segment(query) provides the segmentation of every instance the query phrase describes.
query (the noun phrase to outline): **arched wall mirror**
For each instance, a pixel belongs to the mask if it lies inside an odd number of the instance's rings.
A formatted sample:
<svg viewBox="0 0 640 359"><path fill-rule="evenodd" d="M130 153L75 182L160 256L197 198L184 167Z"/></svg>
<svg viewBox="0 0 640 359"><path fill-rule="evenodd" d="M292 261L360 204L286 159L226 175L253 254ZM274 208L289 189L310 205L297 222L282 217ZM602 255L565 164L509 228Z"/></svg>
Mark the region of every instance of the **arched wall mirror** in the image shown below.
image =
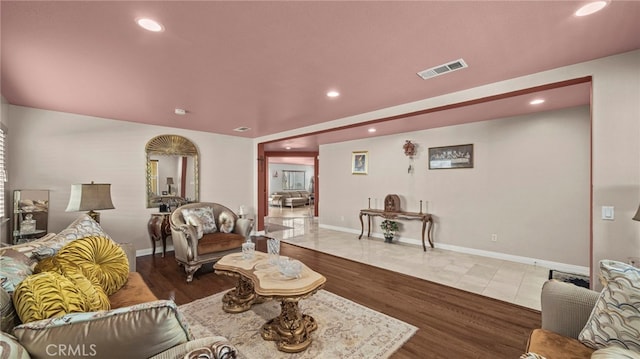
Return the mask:
<svg viewBox="0 0 640 359"><path fill-rule="evenodd" d="M199 201L198 154L197 148L191 141L184 137L176 135L161 135L150 140L146 145L146 178L147 208L160 207L161 204L179 204Z"/></svg>

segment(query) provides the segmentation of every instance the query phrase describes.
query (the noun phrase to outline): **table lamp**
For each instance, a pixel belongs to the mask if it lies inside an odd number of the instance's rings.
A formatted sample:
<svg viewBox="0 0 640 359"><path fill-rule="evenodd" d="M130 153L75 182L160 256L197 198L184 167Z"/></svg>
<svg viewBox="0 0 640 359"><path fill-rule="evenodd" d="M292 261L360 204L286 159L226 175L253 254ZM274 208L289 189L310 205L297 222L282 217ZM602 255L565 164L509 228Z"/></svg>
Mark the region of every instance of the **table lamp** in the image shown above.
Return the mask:
<svg viewBox="0 0 640 359"><path fill-rule="evenodd" d="M71 185L71 192L68 206L65 212L80 211L89 211L87 214L98 223L100 223L100 214L94 210L114 209L110 192L110 184L97 184L92 181L90 184L75 184Z"/></svg>
<svg viewBox="0 0 640 359"><path fill-rule="evenodd" d="M173 177L167 177L166 183L168 186L168 194L171 195L172 195L172 192L171 187L174 183Z"/></svg>

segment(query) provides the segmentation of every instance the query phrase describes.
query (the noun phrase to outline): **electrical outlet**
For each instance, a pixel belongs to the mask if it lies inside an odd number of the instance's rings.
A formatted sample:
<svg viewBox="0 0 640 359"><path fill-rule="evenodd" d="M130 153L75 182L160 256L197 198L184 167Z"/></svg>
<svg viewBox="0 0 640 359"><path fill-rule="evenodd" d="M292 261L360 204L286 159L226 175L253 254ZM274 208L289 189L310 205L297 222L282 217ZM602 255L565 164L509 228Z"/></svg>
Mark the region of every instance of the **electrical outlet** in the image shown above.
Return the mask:
<svg viewBox="0 0 640 359"><path fill-rule="evenodd" d="M497 234L492 234L491 236L491 240L492 242L496 242L498 241L498 237Z"/></svg>
<svg viewBox="0 0 640 359"><path fill-rule="evenodd" d="M640 257L628 257L628 263L633 266L637 268L640 268Z"/></svg>

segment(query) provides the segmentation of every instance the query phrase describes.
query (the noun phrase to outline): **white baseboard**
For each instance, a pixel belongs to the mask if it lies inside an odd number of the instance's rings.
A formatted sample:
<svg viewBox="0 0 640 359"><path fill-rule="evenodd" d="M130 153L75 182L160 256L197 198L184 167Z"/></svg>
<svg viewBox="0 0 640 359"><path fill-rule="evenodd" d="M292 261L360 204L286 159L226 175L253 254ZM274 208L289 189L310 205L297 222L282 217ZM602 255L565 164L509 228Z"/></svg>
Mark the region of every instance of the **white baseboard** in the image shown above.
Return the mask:
<svg viewBox="0 0 640 359"><path fill-rule="evenodd" d="M589 267L580 266L557 262L534 258L513 255L497 252L476 249L440 243L434 243L434 247L442 249L463 253L504 260L520 263L545 267L551 269L589 276ZM328 229L342 232L353 233L360 236L360 231L351 228L347 228L329 225L319 224L320 228ZM411 245L422 246L422 241L418 239L408 238L399 238L398 242ZM384 238L381 234L373 232L372 237L379 238Z"/></svg>
<svg viewBox="0 0 640 359"><path fill-rule="evenodd" d="M140 256L151 255L153 250L151 249L153 248L146 248L144 249L136 250L136 257ZM162 248L160 243L160 246L156 245L156 254L160 253L161 255L162 251ZM166 251L173 251L174 249L173 245L171 244L167 244Z"/></svg>

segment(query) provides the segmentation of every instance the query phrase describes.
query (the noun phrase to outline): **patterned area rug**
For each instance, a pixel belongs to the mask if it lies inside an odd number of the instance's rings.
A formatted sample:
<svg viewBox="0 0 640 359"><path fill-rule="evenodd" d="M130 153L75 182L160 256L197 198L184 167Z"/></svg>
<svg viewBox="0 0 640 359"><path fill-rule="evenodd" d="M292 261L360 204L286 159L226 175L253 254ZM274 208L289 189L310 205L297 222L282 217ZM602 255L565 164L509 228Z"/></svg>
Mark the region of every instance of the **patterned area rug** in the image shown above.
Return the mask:
<svg viewBox="0 0 640 359"><path fill-rule="evenodd" d="M280 352L276 348L275 342L262 340L260 329L266 321L277 316L280 311L279 302L271 301L253 306L251 310L236 315L223 312L221 299L224 293L220 293L180 306L182 312L186 318L194 335L198 338L213 335L223 335L236 346L242 358L250 359L283 358L299 359L306 358L330 358L334 359L345 358L353 359L360 358L364 359L387 358L405 343L417 331L416 327L348 300L325 290L320 290L314 295L300 302L300 307L303 313L311 315L318 322L318 329L311 333L312 343L305 351L293 354Z"/></svg>

